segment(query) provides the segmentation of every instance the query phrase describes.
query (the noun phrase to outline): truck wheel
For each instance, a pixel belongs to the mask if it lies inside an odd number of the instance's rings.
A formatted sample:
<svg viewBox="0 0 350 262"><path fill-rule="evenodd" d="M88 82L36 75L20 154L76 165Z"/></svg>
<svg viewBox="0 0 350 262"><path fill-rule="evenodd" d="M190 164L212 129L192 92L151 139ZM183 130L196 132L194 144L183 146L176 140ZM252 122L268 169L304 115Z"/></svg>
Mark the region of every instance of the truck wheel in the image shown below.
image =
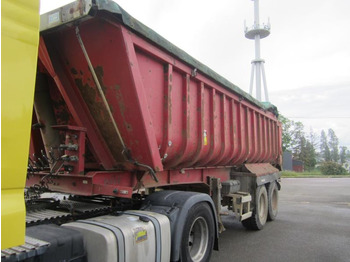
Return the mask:
<svg viewBox="0 0 350 262"><path fill-rule="evenodd" d="M274 219L276 218L278 211L278 202L279 198L278 194L278 190L276 182L274 181L275 182L271 182L268 188L268 215L267 219L270 221L276 220Z"/></svg>
<svg viewBox="0 0 350 262"><path fill-rule="evenodd" d="M200 262L209 261L213 247L214 243L215 226L212 211L206 202L202 202L198 203L191 208L188 213L185 224L182 237L181 252L181 261L186 262Z"/></svg>
<svg viewBox="0 0 350 262"><path fill-rule="evenodd" d="M255 230L261 230L266 223L268 214L268 197L266 188L264 185L260 186L256 189L255 203L255 207L253 211L252 217L242 221L243 226L248 229Z"/></svg>

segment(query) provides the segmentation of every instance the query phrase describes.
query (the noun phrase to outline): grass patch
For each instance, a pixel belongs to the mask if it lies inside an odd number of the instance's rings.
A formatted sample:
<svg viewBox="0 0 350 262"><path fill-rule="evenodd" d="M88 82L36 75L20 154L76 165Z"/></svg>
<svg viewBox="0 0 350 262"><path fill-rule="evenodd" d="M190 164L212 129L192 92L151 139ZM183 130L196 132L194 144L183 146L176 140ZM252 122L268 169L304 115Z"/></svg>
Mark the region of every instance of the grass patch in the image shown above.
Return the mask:
<svg viewBox="0 0 350 262"><path fill-rule="evenodd" d="M317 170L313 171L298 172L290 171L282 171L281 174L282 174L281 177L284 178L345 178L350 178L350 174L340 175L325 175L321 174L321 172Z"/></svg>

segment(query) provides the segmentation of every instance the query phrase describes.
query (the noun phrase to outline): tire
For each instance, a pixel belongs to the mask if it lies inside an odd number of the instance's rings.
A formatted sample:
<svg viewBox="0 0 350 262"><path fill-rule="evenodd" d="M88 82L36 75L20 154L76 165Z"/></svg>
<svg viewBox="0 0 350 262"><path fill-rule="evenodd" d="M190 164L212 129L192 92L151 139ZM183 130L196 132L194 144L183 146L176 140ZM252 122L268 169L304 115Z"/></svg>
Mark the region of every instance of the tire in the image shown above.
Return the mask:
<svg viewBox="0 0 350 262"><path fill-rule="evenodd" d="M212 211L208 204L204 202L200 202L202 203L198 203L191 208L188 213L183 231L182 237L181 250L181 262L202 262L209 261L213 248L215 235L215 225L213 216Z"/></svg>
<svg viewBox="0 0 350 262"><path fill-rule="evenodd" d="M272 221L276 219L278 211L278 203L279 199L277 183L274 181L275 182L271 182L268 188L268 218L267 216L268 221Z"/></svg>
<svg viewBox="0 0 350 262"><path fill-rule="evenodd" d="M266 188L263 184L262 186L260 186L256 189L255 202L255 206L253 212L252 217L242 221L243 226L248 229L253 230L261 230L264 226L266 224L268 213L268 196Z"/></svg>

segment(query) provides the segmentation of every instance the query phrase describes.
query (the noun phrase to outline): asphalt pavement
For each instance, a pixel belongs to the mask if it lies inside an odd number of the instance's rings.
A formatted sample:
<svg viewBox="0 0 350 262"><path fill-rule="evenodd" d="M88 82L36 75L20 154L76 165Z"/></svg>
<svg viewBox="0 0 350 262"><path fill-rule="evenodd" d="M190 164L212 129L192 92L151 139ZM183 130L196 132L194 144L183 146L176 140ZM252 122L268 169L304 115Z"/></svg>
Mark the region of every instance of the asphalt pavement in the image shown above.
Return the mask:
<svg viewBox="0 0 350 262"><path fill-rule="evenodd" d="M275 221L267 223L262 231L248 231L235 219L233 213L222 218L227 231L220 234L219 244L220 252L214 250L210 262L224 262L228 261L271 262L277 261L290 262L298 262L302 261L311 262L350 262L350 178L283 178L279 198L279 212Z"/></svg>

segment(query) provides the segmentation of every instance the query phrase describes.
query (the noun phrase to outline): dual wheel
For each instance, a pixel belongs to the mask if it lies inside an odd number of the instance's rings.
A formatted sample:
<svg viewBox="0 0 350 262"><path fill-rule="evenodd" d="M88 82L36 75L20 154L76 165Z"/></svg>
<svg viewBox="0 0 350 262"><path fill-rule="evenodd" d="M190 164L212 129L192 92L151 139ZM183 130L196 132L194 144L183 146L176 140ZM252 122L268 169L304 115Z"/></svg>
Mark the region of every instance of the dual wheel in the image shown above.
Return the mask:
<svg viewBox="0 0 350 262"><path fill-rule="evenodd" d="M270 183L267 187L264 185L260 186L256 189L255 202L255 207L253 211L252 217L248 219L242 221L243 226L248 229L259 230L263 228L267 221L275 220L278 212L278 189L276 181Z"/></svg>

